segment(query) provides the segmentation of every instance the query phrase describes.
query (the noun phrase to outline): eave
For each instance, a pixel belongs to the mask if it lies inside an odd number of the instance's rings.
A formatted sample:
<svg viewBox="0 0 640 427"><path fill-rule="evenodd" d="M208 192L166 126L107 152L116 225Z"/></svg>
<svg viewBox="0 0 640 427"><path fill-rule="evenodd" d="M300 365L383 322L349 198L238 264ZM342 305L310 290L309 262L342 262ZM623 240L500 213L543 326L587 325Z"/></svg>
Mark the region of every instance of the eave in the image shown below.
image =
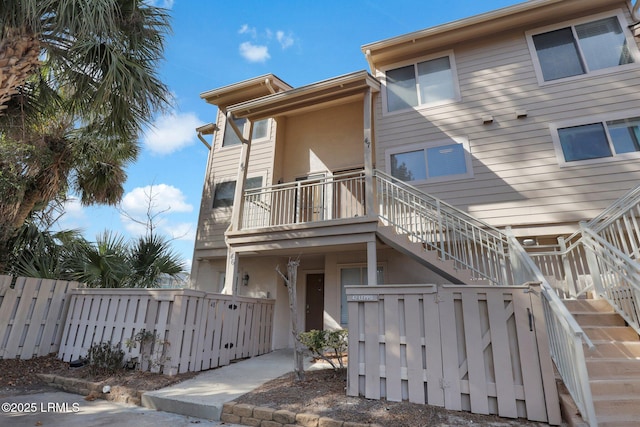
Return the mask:
<svg viewBox="0 0 640 427"><path fill-rule="evenodd" d="M551 20L571 19L577 16L586 14L609 7L620 6L624 4L624 0L533 0L467 18L436 26L388 39L364 45L361 48L372 68L379 68L385 65L422 55L426 53L449 48L461 42L476 40L516 29L524 29Z"/></svg>
<svg viewBox="0 0 640 427"><path fill-rule="evenodd" d="M352 99L360 99L368 88L374 92L380 91L380 82L367 72L363 70L286 91L265 96L261 98L250 100L228 107L227 111L231 112L236 117L258 120L266 118L299 113L310 109L325 108L334 103L345 103Z"/></svg>
<svg viewBox="0 0 640 427"><path fill-rule="evenodd" d="M276 92L286 91L293 88L282 80L273 74L264 75L226 86L201 93L200 97L208 103L224 108L229 105L236 104L247 100L261 97Z"/></svg>

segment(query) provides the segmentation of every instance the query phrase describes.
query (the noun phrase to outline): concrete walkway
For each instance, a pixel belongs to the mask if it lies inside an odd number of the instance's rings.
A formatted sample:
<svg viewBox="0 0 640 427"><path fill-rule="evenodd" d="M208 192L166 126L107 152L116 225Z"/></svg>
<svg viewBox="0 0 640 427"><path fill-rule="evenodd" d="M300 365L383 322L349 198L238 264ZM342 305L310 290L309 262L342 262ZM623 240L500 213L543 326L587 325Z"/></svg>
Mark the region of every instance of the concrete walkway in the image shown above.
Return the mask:
<svg viewBox="0 0 640 427"><path fill-rule="evenodd" d="M230 365L203 372L193 378L169 387L142 394L142 405L148 408L211 420L219 420L224 403L231 401L270 380L293 371L293 349L284 349L234 363ZM311 363L307 362L304 369L309 369Z"/></svg>

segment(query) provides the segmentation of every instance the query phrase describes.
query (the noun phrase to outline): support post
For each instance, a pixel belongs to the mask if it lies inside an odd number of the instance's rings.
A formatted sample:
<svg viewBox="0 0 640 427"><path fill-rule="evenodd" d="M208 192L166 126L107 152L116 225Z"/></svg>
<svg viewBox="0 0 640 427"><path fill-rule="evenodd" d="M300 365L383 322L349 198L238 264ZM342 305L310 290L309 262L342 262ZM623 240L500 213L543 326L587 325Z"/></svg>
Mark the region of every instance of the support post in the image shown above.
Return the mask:
<svg viewBox="0 0 640 427"><path fill-rule="evenodd" d="M221 292L222 294L233 295L237 292L236 283L236 279L238 275L238 269L239 259L238 254L231 248L227 248L227 255L225 275L225 281L223 290Z"/></svg>
<svg viewBox="0 0 640 427"><path fill-rule="evenodd" d="M251 144L251 138L253 126L253 122L249 120L248 123L250 125L244 127L243 134L241 140L241 149L239 161L239 165L234 195L234 202L231 221L231 230L235 231L240 230L241 226L242 213L244 206L244 192L247 175L248 164ZM232 113L227 113L227 123L231 125L237 133L238 130L233 121L233 117Z"/></svg>
<svg viewBox="0 0 640 427"><path fill-rule="evenodd" d="M372 241L367 242L367 284L375 286L377 285L377 256L376 247L375 234Z"/></svg>
<svg viewBox="0 0 640 427"><path fill-rule="evenodd" d="M373 169L373 150L372 127L372 92L370 88L365 91L363 106L364 113L363 118L364 154L365 189L365 212L367 216L374 217L376 214L374 207Z"/></svg>

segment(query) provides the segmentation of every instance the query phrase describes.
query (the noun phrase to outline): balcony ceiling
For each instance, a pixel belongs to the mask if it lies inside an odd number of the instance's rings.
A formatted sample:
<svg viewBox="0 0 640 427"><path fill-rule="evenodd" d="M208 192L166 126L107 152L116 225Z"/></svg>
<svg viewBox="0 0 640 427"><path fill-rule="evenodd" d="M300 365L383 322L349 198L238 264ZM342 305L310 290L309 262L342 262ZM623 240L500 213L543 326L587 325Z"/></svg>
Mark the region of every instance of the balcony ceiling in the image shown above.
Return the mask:
<svg viewBox="0 0 640 427"><path fill-rule="evenodd" d="M380 91L380 82L364 70L301 87L265 96L260 98L247 101L228 107L227 111L231 112L236 117L257 120L280 116L294 115L312 109L325 108L334 104L343 104L361 98L368 88L375 92Z"/></svg>
<svg viewBox="0 0 640 427"><path fill-rule="evenodd" d="M284 91L292 89L292 87L276 76L272 74L268 74L223 87L201 93L200 97L209 103L223 108L230 105L265 96L273 93L271 89L277 92Z"/></svg>

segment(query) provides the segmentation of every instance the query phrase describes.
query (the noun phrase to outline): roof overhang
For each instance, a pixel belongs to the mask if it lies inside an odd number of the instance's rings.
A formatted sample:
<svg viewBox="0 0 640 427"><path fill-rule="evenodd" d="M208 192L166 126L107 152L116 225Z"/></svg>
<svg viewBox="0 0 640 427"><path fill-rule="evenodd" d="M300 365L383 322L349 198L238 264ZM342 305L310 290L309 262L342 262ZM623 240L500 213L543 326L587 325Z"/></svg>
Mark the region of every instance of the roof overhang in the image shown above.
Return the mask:
<svg viewBox="0 0 640 427"><path fill-rule="evenodd" d="M361 99L367 89L376 92L380 90L380 82L364 70L318 82L305 86L247 101L228 107L227 111L232 113L235 117L259 120L271 117L296 114L313 109L325 108L333 104L343 104L352 100Z"/></svg>
<svg viewBox="0 0 640 427"><path fill-rule="evenodd" d="M384 40L364 45L361 48L372 67L379 68L385 65L422 55L429 52L450 47L460 42L492 36L510 30L521 29L543 23L551 19L570 19L580 15L585 15L607 7L618 6L625 4L625 0L532 0L482 14Z"/></svg>
<svg viewBox="0 0 640 427"><path fill-rule="evenodd" d="M276 76L272 74L268 74L223 87L201 93L200 97L209 103L223 108L229 105L236 104L251 99L262 97L266 95L283 91L290 90L292 87Z"/></svg>

